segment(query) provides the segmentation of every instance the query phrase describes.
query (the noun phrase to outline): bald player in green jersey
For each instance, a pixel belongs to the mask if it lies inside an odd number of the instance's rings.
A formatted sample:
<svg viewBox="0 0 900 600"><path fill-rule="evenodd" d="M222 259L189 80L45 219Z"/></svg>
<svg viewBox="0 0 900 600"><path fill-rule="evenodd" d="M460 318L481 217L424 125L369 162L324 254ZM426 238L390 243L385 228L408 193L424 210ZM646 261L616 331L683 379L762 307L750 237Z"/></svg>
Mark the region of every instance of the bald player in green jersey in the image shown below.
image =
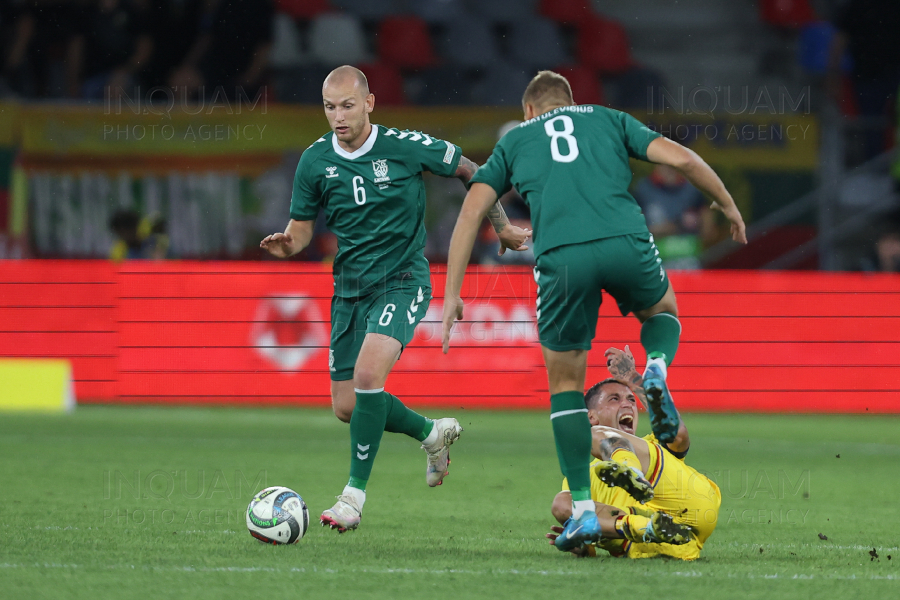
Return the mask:
<svg viewBox="0 0 900 600"><path fill-rule="evenodd" d="M463 156L459 147L428 135L372 124L369 118L375 99L362 72L348 65L334 70L323 83L323 106L332 130L312 143L302 155L295 174L289 223L285 231L267 236L259 245L275 256L285 258L300 252L310 243L319 209L324 209L327 227L337 236L339 250L334 261L334 290L331 315L332 329L329 356L333 409L339 419L350 422L351 444L350 480L335 505L322 513L321 522L341 532L358 527L365 499L365 487L384 431L403 433L421 442L427 454L426 481L432 487L439 485L447 473L450 447L462 430L455 418L431 420L417 414L384 389L388 375L426 312L432 296L428 261L424 255L426 236L424 226L425 192L422 174L425 170L444 177L457 177L467 185L478 166ZM501 249L524 250L529 231L511 225L497 201L488 215L501 242Z"/></svg>
<svg viewBox="0 0 900 600"><path fill-rule="evenodd" d="M583 400L587 356L595 331L603 289L615 298L623 315L633 312L641 323L641 340L648 357L646 373L634 383L645 391L661 442L671 442L678 433L678 416L665 384L666 369L676 354L681 330L674 293L640 209L628 190L632 177L630 158L673 166L713 201L712 208L722 211L731 223L732 239L746 244L744 223L735 203L715 172L697 154L655 133L628 114L599 106L575 105L567 79L555 73L543 70L531 81L522 98L526 121L508 132L497 144L489 160L477 171L455 227L450 246L443 318L443 345L447 353L453 322L463 317L463 304L459 296L478 225L495 200L514 185L531 209L534 237L537 319L542 350L548 371L552 423L560 466L572 490L573 512L554 545L565 551L596 540L601 535L590 495L589 465L591 444L590 424Z"/></svg>

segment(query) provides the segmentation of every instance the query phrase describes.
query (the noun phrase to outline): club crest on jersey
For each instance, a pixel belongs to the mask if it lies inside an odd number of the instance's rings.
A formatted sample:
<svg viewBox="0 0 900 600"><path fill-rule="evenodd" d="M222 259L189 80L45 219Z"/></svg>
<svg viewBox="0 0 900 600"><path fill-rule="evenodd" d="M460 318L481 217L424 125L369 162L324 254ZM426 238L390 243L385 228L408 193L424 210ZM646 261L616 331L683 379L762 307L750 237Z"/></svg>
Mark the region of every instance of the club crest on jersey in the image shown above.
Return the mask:
<svg viewBox="0 0 900 600"><path fill-rule="evenodd" d="M331 178L338 177L337 168L336 166L330 166L325 168L327 173L326 178Z"/></svg>
<svg viewBox="0 0 900 600"><path fill-rule="evenodd" d="M387 159L372 160L372 162L375 178L373 183L377 183L390 182L390 177L387 176L388 168Z"/></svg>

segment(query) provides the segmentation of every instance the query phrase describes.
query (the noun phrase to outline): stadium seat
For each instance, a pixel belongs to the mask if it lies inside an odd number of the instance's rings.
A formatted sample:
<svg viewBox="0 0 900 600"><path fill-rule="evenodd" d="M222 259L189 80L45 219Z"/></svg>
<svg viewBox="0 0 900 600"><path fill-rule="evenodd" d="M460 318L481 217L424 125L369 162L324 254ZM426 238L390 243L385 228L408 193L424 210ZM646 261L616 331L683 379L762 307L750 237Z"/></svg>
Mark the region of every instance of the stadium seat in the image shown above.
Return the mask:
<svg viewBox="0 0 900 600"><path fill-rule="evenodd" d="M275 0L276 12L288 15L292 18L298 20L309 20L320 14L331 10L328 0Z"/></svg>
<svg viewBox="0 0 900 600"><path fill-rule="evenodd" d="M396 0L331 0L332 5L343 12L352 14L363 20L370 21L378 21L401 12L401 8Z"/></svg>
<svg viewBox="0 0 900 600"><path fill-rule="evenodd" d="M490 26L479 17L470 15L450 23L439 44L442 56L445 62L469 68L482 68L501 59L495 38Z"/></svg>
<svg viewBox="0 0 900 600"><path fill-rule="evenodd" d="M841 77L838 101L838 105L841 112L844 116L853 117L859 116L860 111L857 99L857 93L851 77L844 73Z"/></svg>
<svg viewBox="0 0 900 600"><path fill-rule="evenodd" d="M570 58L567 54L565 42L555 22L539 17L533 17L513 22L510 27L509 40L510 53L515 60L536 70L570 62Z"/></svg>
<svg viewBox="0 0 900 600"><path fill-rule="evenodd" d="M361 23L355 16L342 14L326 14L316 17L312 22L310 32L310 40L311 52L319 63L329 66L337 66L345 64L354 64L362 61L366 58L364 35Z"/></svg>
<svg viewBox="0 0 900 600"><path fill-rule="evenodd" d="M322 105L322 83L330 71L328 67L316 66L304 66L279 71L273 74L276 100L280 102Z"/></svg>
<svg viewBox="0 0 900 600"><path fill-rule="evenodd" d="M815 20L816 16L808 0L760 0L759 4L760 16L763 21L773 26L787 28L799 28Z"/></svg>
<svg viewBox="0 0 900 600"><path fill-rule="evenodd" d="M617 74L625 71L634 65L631 55L630 46L627 34L622 26L616 22L594 16L583 20L579 25L578 31L577 54L578 62L601 73Z"/></svg>
<svg viewBox="0 0 900 600"><path fill-rule="evenodd" d="M487 68L482 79L473 87L472 98L475 104L486 105L521 106L522 95L532 76L531 69L520 65L503 61L498 61Z"/></svg>
<svg viewBox="0 0 900 600"><path fill-rule="evenodd" d="M510 23L518 20L531 18L536 12L535 6L538 0L489 0L487 1L476 1L471 3L472 10L476 12L484 18L493 23Z"/></svg>
<svg viewBox="0 0 900 600"><path fill-rule="evenodd" d="M808 24L801 29L798 41L798 60L802 68L809 73L816 74L825 74L829 67L831 48L837 30L831 23L823 21ZM841 68L846 74L852 70L852 60L849 54L845 52L841 62Z"/></svg>
<svg viewBox="0 0 900 600"><path fill-rule="evenodd" d="M371 63L359 66L368 79L370 91L376 96L376 105L387 105L394 106L407 104L404 89L404 82L402 76L397 68L383 63Z"/></svg>
<svg viewBox="0 0 900 600"><path fill-rule="evenodd" d="M594 15L591 0L540 0L539 9L539 13L548 18L561 23L573 25L578 25L581 21Z"/></svg>
<svg viewBox="0 0 900 600"><path fill-rule="evenodd" d="M636 66L618 75L609 75L603 78L603 89L606 101L612 106L619 109L642 108L646 109L648 105L648 95L656 93L665 85L665 80L659 72L651 68Z"/></svg>
<svg viewBox="0 0 900 600"><path fill-rule="evenodd" d="M431 67L437 62L428 28L427 23L418 17L412 16L388 18L381 22L378 29L378 49L381 60L402 69L412 69Z"/></svg>
<svg viewBox="0 0 900 600"><path fill-rule="evenodd" d="M465 8L462 0L407 0L407 5L411 12L431 24L449 24L461 18L465 12Z"/></svg>
<svg viewBox="0 0 900 600"><path fill-rule="evenodd" d="M471 94L471 80L467 69L454 66L440 66L419 71L410 77L412 85L410 87L416 89L412 98L418 104L429 106L458 105L467 105L472 103Z"/></svg>
<svg viewBox="0 0 900 600"><path fill-rule="evenodd" d="M577 104L588 104L605 105L605 99L602 85L594 71L586 67L579 65L561 67L555 70L568 80L572 89L574 99Z"/></svg>
<svg viewBox="0 0 900 600"><path fill-rule="evenodd" d="M276 69L296 66L304 62L300 34L292 17L284 13L276 13L273 20L273 35L269 61L271 66Z"/></svg>

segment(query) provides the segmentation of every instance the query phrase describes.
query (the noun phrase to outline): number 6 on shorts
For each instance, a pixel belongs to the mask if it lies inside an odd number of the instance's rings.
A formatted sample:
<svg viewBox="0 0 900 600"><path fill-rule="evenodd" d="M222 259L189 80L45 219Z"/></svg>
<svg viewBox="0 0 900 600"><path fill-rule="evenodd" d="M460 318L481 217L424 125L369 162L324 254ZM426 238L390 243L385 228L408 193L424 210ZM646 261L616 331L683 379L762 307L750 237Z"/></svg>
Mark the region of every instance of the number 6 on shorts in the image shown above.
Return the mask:
<svg viewBox="0 0 900 600"><path fill-rule="evenodd" d="M378 322L380 326L387 326L390 324L393 317L393 314L396 309L395 304L389 303L384 308L380 318Z"/></svg>

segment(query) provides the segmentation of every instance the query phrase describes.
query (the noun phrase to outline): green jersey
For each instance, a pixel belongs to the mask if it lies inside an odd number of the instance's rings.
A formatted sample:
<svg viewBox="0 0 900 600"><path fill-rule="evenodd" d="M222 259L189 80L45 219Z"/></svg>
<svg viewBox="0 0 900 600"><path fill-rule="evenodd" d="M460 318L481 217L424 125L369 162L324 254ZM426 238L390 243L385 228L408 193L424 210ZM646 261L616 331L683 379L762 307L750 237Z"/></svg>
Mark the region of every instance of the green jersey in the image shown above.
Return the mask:
<svg viewBox="0 0 900 600"><path fill-rule="evenodd" d="M536 256L556 247L615 236L648 232L641 209L628 190L632 178L629 157L646 160L646 150L650 142L660 136L626 113L594 105L577 105L558 108L523 123L509 131L497 144L488 161L476 173L472 181L488 184L501 196L514 185L530 207L534 236L534 248Z"/></svg>
<svg viewBox="0 0 900 600"><path fill-rule="evenodd" d="M394 281L412 278L429 281L428 263L424 255L426 236L424 225L425 189L422 174L425 170L447 178L455 173L461 156L460 147L418 132L403 131L373 124L371 133L363 145L353 153L343 150L331 131L315 142L302 154L295 174L290 214L292 219L304 221L316 219L320 207L324 209L327 227L337 236L339 249L334 261L335 295L341 297L357 297L390 285Z"/></svg>

